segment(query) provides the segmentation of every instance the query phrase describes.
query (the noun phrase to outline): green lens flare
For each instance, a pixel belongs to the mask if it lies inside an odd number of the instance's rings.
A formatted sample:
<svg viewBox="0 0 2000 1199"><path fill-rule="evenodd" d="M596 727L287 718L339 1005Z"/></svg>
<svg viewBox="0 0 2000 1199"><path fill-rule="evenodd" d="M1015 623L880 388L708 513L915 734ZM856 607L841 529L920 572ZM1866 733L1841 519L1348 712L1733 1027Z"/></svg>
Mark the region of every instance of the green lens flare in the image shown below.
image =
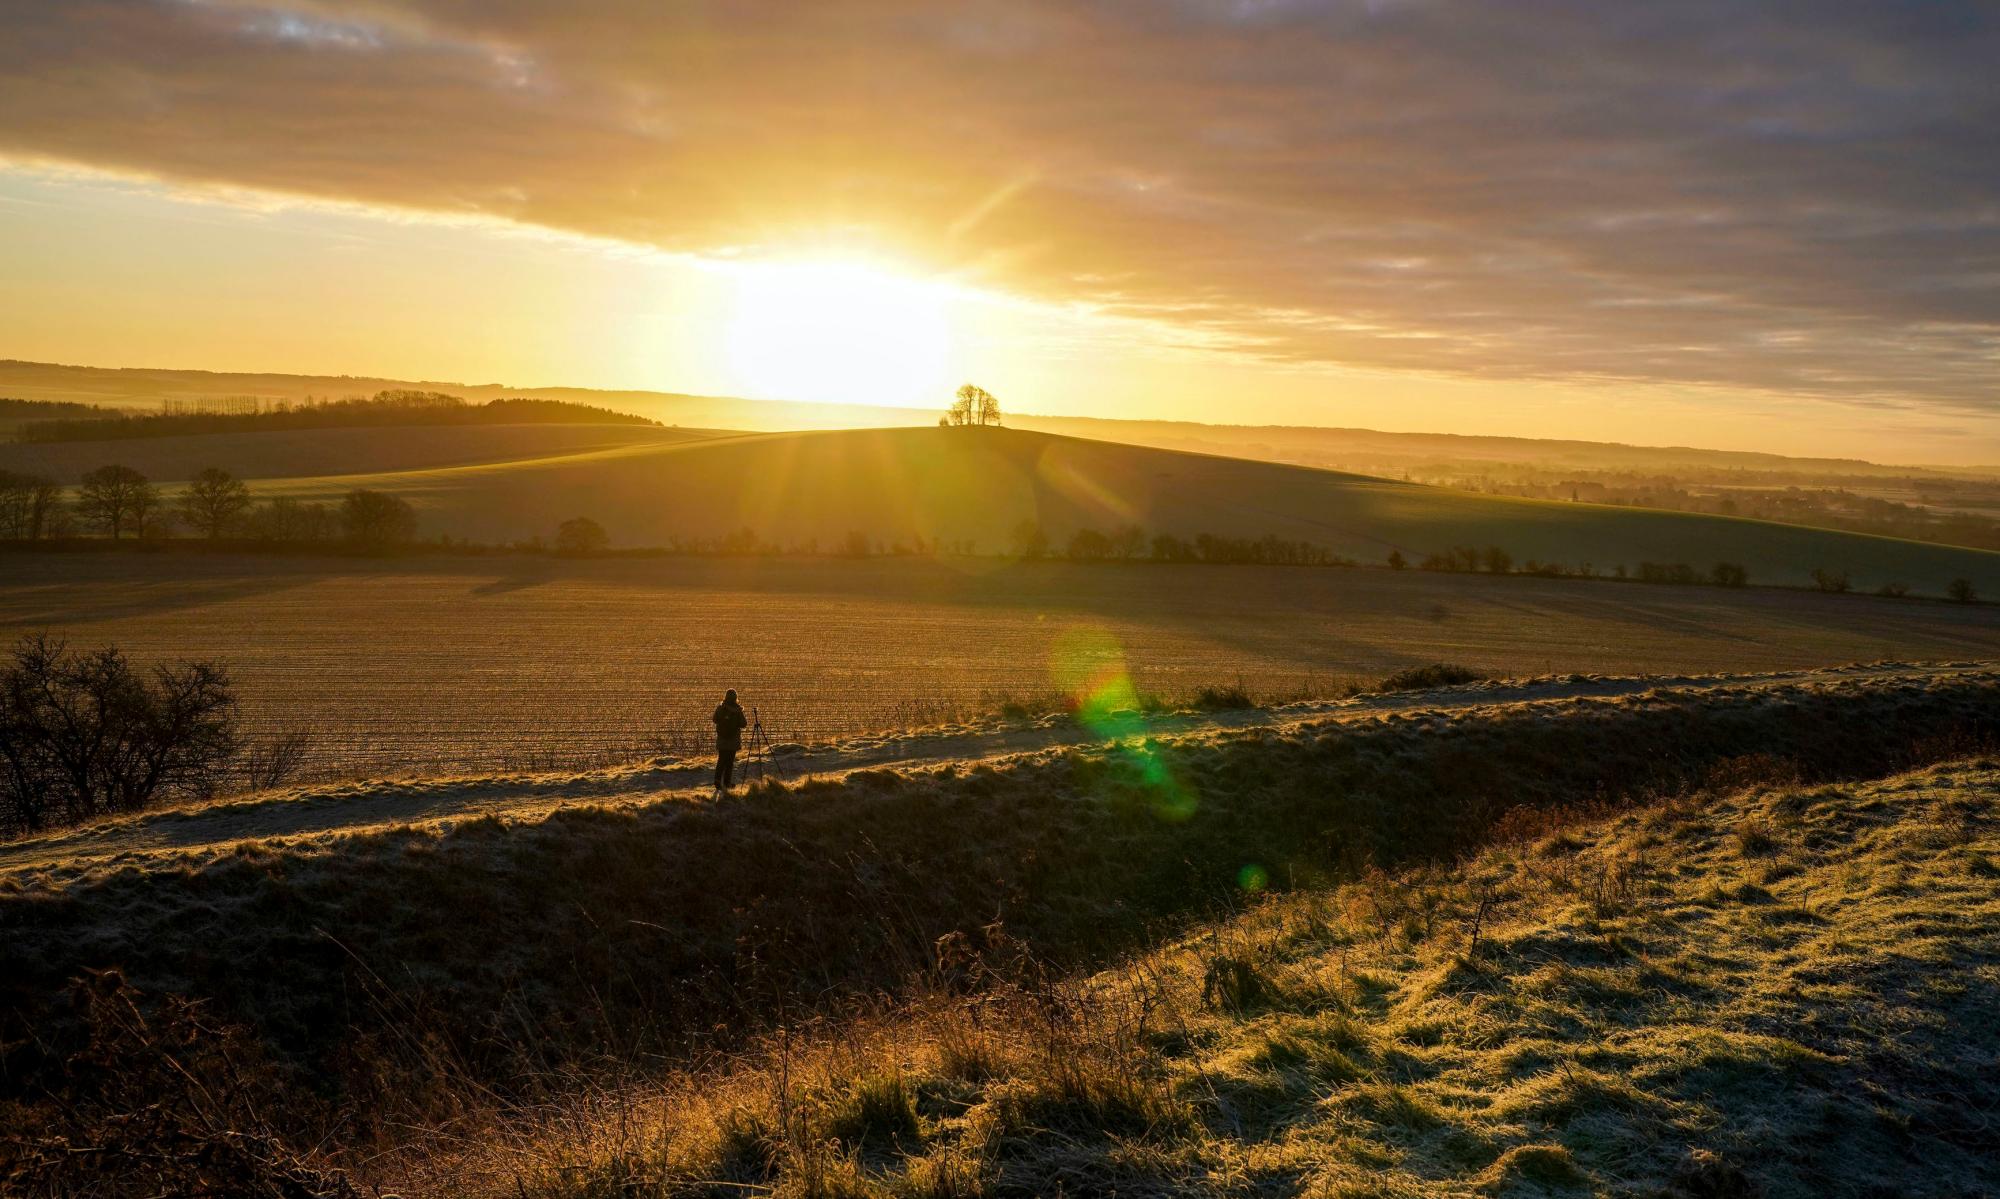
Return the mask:
<svg viewBox="0 0 2000 1199"><path fill-rule="evenodd" d="M1068 698L1077 723L1099 739L1111 743L1116 760L1125 767L1129 778L1145 795L1150 808L1159 819L1176 823L1190 818L1199 806L1193 793L1179 782L1157 743L1148 738L1149 725L1117 639L1104 630L1078 626L1059 633L1051 650L1051 673L1054 683Z"/></svg>
<svg viewBox="0 0 2000 1199"><path fill-rule="evenodd" d="M1262 891L1268 886L1269 876L1265 868L1255 863L1251 863L1242 867L1237 876L1237 882L1240 889L1247 893L1254 893Z"/></svg>

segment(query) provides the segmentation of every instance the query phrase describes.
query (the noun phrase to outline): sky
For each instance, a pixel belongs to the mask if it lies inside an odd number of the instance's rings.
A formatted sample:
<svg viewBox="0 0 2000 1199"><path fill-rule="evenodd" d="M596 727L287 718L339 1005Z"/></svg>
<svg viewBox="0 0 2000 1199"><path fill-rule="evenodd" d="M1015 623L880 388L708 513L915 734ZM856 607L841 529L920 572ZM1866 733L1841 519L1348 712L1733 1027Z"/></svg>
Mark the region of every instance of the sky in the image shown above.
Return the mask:
<svg viewBox="0 0 2000 1199"><path fill-rule="evenodd" d="M87 364L355 374L938 406L968 378L1025 412L1601 439L1945 463L2000 463L2000 30L1990 0L1127 0L1101 3L413 0L0 0L0 356Z"/></svg>

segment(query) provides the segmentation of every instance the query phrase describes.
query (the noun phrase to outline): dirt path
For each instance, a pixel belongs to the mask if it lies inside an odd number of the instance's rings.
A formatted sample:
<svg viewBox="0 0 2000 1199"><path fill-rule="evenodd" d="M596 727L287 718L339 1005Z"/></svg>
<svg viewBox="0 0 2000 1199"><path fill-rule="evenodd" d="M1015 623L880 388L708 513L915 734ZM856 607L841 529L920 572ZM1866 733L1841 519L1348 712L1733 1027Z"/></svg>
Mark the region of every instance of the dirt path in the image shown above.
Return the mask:
<svg viewBox="0 0 2000 1199"><path fill-rule="evenodd" d="M243 840L332 838L391 827L497 817L529 820L568 804L646 803L677 794L697 800L706 792L710 764L704 760L662 759L631 766L595 771L409 779L312 785L179 810L161 811L0 846L0 878L33 873L61 878L123 865L140 865L183 855L206 856ZM1799 687L1848 688L1967 675L2000 676L2000 663L1877 664L1763 674L1617 677L1579 676L1492 683L1231 712L1139 717L1145 736L1173 736L1247 727L1298 728L1404 713L1455 712L1505 705L1555 705L1656 692L1774 691ZM836 778L859 769L915 769L995 760L1095 742L1101 738L1062 717L1039 721L851 739L821 746L780 748L767 765L771 775L787 779Z"/></svg>

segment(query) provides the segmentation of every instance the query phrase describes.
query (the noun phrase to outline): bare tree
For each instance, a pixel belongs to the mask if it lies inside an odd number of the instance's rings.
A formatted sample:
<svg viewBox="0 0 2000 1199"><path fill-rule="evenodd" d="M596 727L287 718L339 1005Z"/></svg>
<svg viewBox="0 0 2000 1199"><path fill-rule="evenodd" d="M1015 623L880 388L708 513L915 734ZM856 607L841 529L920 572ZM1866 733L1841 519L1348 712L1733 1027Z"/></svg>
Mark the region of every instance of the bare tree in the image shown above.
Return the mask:
<svg viewBox="0 0 2000 1199"><path fill-rule="evenodd" d="M382 552L406 543L415 537L417 521L414 509L404 500L385 493L358 488L349 493L342 502L339 513L342 529L349 541L359 548L372 552Z"/></svg>
<svg viewBox="0 0 2000 1199"><path fill-rule="evenodd" d="M267 501L252 512L247 520L251 535L260 539L285 542L324 541L333 537L336 522L335 516L324 503L305 503L293 498L280 496Z"/></svg>
<svg viewBox="0 0 2000 1199"><path fill-rule="evenodd" d="M981 390L968 382L958 389L944 419L949 425L962 427L972 425L977 398Z"/></svg>
<svg viewBox="0 0 2000 1199"><path fill-rule="evenodd" d="M0 470L0 537L25 540L37 540L51 532L51 516L59 502L62 489L55 481L44 476Z"/></svg>
<svg viewBox="0 0 2000 1199"><path fill-rule="evenodd" d="M185 662L155 667L148 676L135 670L115 647L76 652L59 639L31 635L15 645L12 663L0 668L0 830L29 833L52 823L76 822L112 812L138 810L162 795L201 797L217 791L238 748L234 701L227 672L214 662Z"/></svg>
<svg viewBox="0 0 2000 1199"><path fill-rule="evenodd" d="M143 474L124 465L112 464L91 470L83 476L76 504L85 522L117 539L128 529L143 535L149 515L158 505L158 493Z"/></svg>
<svg viewBox="0 0 2000 1199"><path fill-rule="evenodd" d="M231 528L251 505L251 495L246 485L229 472L218 467L208 467L197 474L180 500L183 515L191 526L212 541Z"/></svg>
<svg viewBox="0 0 2000 1199"><path fill-rule="evenodd" d="M996 425L1001 424L1001 413L997 399L984 389L967 382L959 388L941 424L960 427Z"/></svg>

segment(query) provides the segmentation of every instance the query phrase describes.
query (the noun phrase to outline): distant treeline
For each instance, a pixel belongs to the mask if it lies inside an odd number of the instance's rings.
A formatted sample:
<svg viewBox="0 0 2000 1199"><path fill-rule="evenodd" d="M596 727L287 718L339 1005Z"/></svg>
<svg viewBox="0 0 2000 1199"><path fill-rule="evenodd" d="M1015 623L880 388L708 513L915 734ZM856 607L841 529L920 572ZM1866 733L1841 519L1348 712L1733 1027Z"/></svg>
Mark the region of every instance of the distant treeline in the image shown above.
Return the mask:
<svg viewBox="0 0 2000 1199"><path fill-rule="evenodd" d="M351 490L337 505L279 497L256 503L244 482L222 468L205 468L171 504L143 473L121 464L108 464L85 473L74 494L47 477L0 470L0 539L30 548L88 537L159 545L186 531L220 548L244 541L303 546L336 544L351 551L378 553L396 550L413 542L418 530L416 511L400 497L364 489Z"/></svg>
<svg viewBox="0 0 2000 1199"><path fill-rule="evenodd" d="M451 394L408 390L385 390L365 399L359 397L294 404L280 400L265 410L241 412L167 412L139 415L110 414L66 419L33 420L20 426L17 436L20 441L41 443L86 440L133 439L202 434L361 427L520 424L587 424L657 426L659 421L574 402L508 397L476 405Z"/></svg>
<svg viewBox="0 0 2000 1199"><path fill-rule="evenodd" d="M593 518L581 515L560 522L549 539L539 535L498 545L441 537L419 543L417 513L406 501L386 493L356 489L336 505L279 497L256 503L244 482L220 467L205 468L169 506L144 474L112 463L86 473L74 496L49 478L0 470L0 541L20 548L77 541L80 532L115 542L129 538L158 546L189 531L194 542L219 550L329 550L382 553L420 547L453 554L552 553L563 556L873 557L878 556L977 557L983 549L975 539L912 538L884 541L857 530L826 546L818 538L773 542L748 527L713 536L675 537L663 546L611 550L609 533ZM1127 524L1109 530L1079 527L1058 543L1039 521L1025 520L1013 529L999 554L1024 561L1167 563L1353 568L1364 564L1317 543L1269 535L1253 538L1203 533L1187 538ZM1455 547L1414 561L1393 549L1380 565L1388 569L1578 579L1610 579L1683 586L1746 587L1751 579L1744 564L1724 561L1703 568L1689 563L1569 564L1518 558L1499 545ZM1815 589L1831 594L1852 590L1847 572L1819 567L1810 573ZM1948 580L1943 594L1961 603L1978 599L1968 578ZM1905 598L1912 588L1899 580L1879 587L1879 596Z"/></svg>
<svg viewBox="0 0 2000 1199"><path fill-rule="evenodd" d="M1569 477L1510 479L1484 475L1468 478L1447 471L1424 474L1421 481L1485 493L1751 518L1780 523L2000 551L2000 520L1964 508L1995 502L1994 485L1980 480L1944 480L1910 477L1869 480L1876 487L1907 487L1925 497L1925 504L1911 504L1843 487L1823 486L1802 487L1783 474L1772 476L1779 485L1757 486L1732 478L1728 486L1697 488L1674 476L1611 472L1579 472Z"/></svg>
<svg viewBox="0 0 2000 1199"><path fill-rule="evenodd" d="M115 411L77 402L32 400L0 396L0 423L13 423L31 420L70 418L105 418L117 415Z"/></svg>
<svg viewBox="0 0 2000 1199"><path fill-rule="evenodd" d="M1588 562L1575 565L1533 559L1519 560L1501 546L1491 545L1486 547L1460 546L1444 552L1428 554L1416 564L1417 569L1435 572L1513 574L1547 578L1611 579L1633 579L1641 582L1678 585L1706 585L1730 588L1746 587L1749 581L1747 569L1739 563L1719 562L1704 570L1688 563L1640 562L1635 570L1620 562L1602 570ZM1387 563L1393 569L1406 569L1410 564L1400 552L1392 552Z"/></svg>

